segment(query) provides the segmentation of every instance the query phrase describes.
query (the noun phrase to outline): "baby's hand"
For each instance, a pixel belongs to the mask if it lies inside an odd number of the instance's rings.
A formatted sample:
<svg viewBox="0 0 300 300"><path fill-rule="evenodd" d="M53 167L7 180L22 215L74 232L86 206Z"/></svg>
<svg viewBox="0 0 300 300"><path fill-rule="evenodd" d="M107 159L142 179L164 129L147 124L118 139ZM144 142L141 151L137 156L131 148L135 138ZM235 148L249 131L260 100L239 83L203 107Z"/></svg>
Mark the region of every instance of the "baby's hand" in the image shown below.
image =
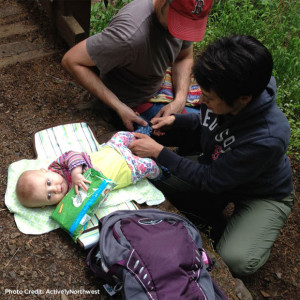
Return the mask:
<svg viewBox="0 0 300 300"><path fill-rule="evenodd" d="M79 166L75 168L74 168L71 173L72 181L74 187L75 185L75 191L77 195L79 192L79 188L80 188L85 191L89 190L88 189L88 188L85 183L86 183L90 184L91 182L86 179L82 174L82 168L83 167Z"/></svg>

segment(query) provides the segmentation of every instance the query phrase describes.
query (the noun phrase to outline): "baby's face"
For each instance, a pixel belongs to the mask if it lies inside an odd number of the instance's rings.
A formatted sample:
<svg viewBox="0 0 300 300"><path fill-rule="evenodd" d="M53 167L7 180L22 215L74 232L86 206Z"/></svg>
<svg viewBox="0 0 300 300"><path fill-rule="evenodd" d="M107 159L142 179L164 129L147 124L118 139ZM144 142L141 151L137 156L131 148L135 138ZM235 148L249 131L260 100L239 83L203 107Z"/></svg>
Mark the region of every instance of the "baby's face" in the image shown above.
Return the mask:
<svg viewBox="0 0 300 300"><path fill-rule="evenodd" d="M57 173L43 169L39 171L39 176L36 176L34 184L35 188L33 192L33 197L37 205L35 206L41 206L55 205L59 203L63 198L66 194L68 190L68 185L66 180L62 176Z"/></svg>

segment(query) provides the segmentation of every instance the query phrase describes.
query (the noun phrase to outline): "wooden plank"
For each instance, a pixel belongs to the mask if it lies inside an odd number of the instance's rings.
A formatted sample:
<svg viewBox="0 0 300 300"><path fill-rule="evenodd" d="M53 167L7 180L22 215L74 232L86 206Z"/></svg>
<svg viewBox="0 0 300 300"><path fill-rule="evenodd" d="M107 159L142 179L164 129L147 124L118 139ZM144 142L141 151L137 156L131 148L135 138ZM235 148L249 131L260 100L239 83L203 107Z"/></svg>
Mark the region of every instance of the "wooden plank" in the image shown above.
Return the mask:
<svg viewBox="0 0 300 300"><path fill-rule="evenodd" d="M35 50L39 48L39 46L28 41L22 41L18 42L14 42L5 44L0 44L0 59L17 55L21 53L23 53Z"/></svg>
<svg viewBox="0 0 300 300"><path fill-rule="evenodd" d="M37 59L43 58L48 56L56 54L61 51L57 50L52 50L46 51L42 49L37 49L39 50L35 50L21 53L20 54L12 55L8 57L0 58L0 68L6 67L12 65L16 65L14 64L30 61Z"/></svg>
<svg viewBox="0 0 300 300"><path fill-rule="evenodd" d="M5 18L24 13L24 11L21 7L17 6L8 6L6 7L1 7L0 14L0 18Z"/></svg>
<svg viewBox="0 0 300 300"><path fill-rule="evenodd" d="M56 8L61 12L63 16L73 16L83 28L88 35L89 31L90 23L91 3L91 0L54 0L55 5L56 3Z"/></svg>
<svg viewBox="0 0 300 300"><path fill-rule="evenodd" d="M52 17L53 11L53 0L37 0L35 1L39 2L44 9L49 18L52 19L53 15Z"/></svg>
<svg viewBox="0 0 300 300"><path fill-rule="evenodd" d="M52 22L56 27L58 31L66 41L70 47L74 46L75 44L89 36L90 24L91 0L36 0L43 6ZM78 33L78 27L77 23L79 24L83 30L83 33ZM77 22L76 24L73 19L70 19L72 16ZM74 36L74 31L76 33ZM66 17L65 19L62 17Z"/></svg>
<svg viewBox="0 0 300 300"><path fill-rule="evenodd" d="M72 3L72 14L84 30L85 32L85 38L89 37L90 26L91 8L91 0L73 0Z"/></svg>
<svg viewBox="0 0 300 300"><path fill-rule="evenodd" d="M17 35L21 35L36 31L37 30L40 28L36 25L30 25L26 24L23 22L19 22L17 23L2 25L0 25L0 36L1 38L5 38Z"/></svg>
<svg viewBox="0 0 300 300"><path fill-rule="evenodd" d="M71 16L73 13L73 9L72 7L74 3L75 2L77 1L72 0L55 0L55 1L57 4L57 9L61 12L63 16Z"/></svg>
<svg viewBox="0 0 300 300"><path fill-rule="evenodd" d="M73 46L85 38L85 32L84 30L73 16L62 16L62 14L58 11L57 13L56 24L55 24L60 34L71 48Z"/></svg>

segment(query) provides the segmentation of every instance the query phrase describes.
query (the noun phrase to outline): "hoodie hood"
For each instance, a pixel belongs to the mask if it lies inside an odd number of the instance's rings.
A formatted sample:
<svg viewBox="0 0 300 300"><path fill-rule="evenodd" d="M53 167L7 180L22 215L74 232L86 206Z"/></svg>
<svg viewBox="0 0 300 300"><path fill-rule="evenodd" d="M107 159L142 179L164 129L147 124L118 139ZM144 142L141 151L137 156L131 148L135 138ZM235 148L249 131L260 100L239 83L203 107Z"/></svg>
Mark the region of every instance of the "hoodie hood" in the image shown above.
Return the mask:
<svg viewBox="0 0 300 300"><path fill-rule="evenodd" d="M257 114L261 111L265 110L266 109L272 105L275 104L277 86L276 85L276 81L274 77L272 76L267 86L263 92L256 98L252 99L249 103L238 115L238 117L245 118L245 116L248 116L253 114Z"/></svg>

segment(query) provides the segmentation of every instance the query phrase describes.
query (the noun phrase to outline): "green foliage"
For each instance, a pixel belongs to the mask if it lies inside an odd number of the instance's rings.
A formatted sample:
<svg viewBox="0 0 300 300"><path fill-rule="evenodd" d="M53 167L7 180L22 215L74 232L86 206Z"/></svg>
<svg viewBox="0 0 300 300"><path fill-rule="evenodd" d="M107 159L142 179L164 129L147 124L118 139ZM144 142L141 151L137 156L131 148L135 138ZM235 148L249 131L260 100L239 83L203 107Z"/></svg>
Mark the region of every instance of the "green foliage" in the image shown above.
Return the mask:
<svg viewBox="0 0 300 300"><path fill-rule="evenodd" d="M273 74L276 79L278 88L277 95L277 102L288 118L291 127L292 133L289 150L289 153L300 160L300 117L300 64L299 60L300 54L300 25L299 4L298 0L215 0L213 8L208 20L207 28L205 37L203 41L194 44L195 54L201 51L207 44L220 37L235 34L241 34L252 35L262 42L272 53L274 61L274 70ZM91 35L99 32L106 27L110 20L122 6L130 2L130 0L116 0L113 5L109 4L107 9L103 2L97 3L92 6L91 17Z"/></svg>
<svg viewBox="0 0 300 300"><path fill-rule="evenodd" d="M106 27L113 16L125 5L131 1L129 0L118 0L113 2L113 4L110 3L113 1L109 1L107 8L105 6L104 1L98 2L92 5L91 9L90 28L90 35L92 35L101 31Z"/></svg>

